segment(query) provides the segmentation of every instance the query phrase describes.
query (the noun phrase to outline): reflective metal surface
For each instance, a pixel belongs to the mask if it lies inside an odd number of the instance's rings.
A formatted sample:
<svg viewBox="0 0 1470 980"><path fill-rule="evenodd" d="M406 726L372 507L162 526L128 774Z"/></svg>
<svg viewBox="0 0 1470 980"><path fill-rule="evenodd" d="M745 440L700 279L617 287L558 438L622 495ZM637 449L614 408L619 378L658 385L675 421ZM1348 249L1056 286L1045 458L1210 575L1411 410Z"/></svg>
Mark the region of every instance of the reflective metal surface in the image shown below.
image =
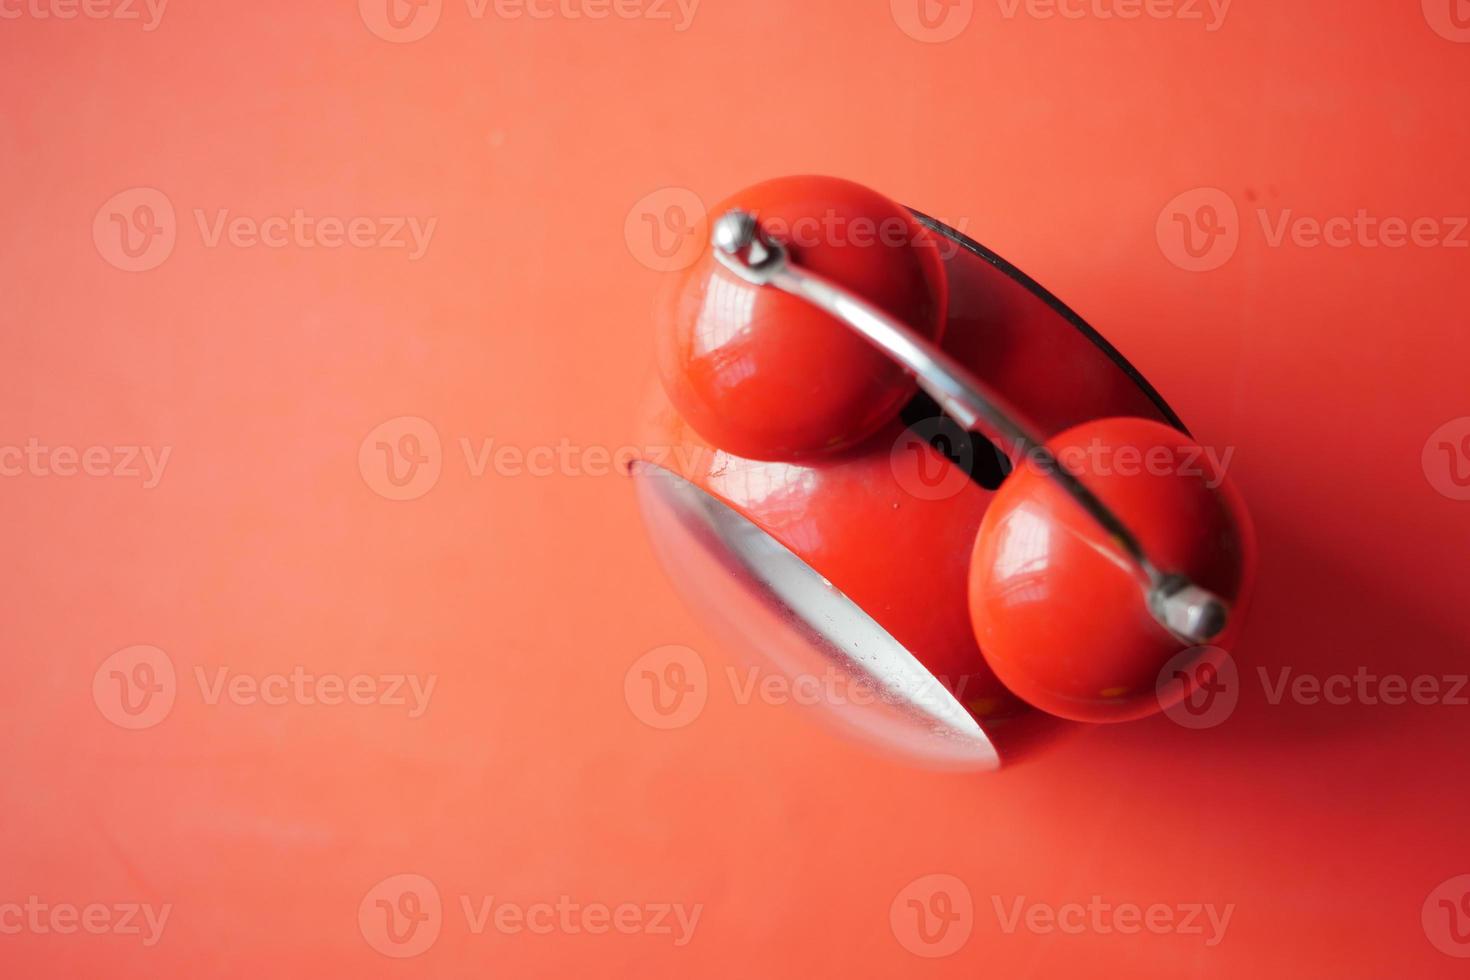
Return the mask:
<svg viewBox="0 0 1470 980"><path fill-rule="evenodd" d="M660 556L683 597L740 642L728 646L746 650L754 661L772 664L790 680L817 694L815 702L833 713L850 730L874 744L936 767L978 770L998 768L1000 761L995 747L970 712L906 649L856 604L776 539L716 498L664 468L645 462L634 464L633 473L644 518Z"/></svg>

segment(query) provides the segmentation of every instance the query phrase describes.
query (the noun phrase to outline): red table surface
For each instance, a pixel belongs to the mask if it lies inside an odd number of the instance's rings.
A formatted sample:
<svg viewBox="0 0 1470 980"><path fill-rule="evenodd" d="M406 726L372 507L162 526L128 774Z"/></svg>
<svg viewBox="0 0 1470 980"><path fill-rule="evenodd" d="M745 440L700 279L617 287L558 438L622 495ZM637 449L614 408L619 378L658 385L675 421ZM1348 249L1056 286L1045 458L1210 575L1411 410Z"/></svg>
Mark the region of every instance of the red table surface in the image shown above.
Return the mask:
<svg viewBox="0 0 1470 980"><path fill-rule="evenodd" d="M969 0L920 10L909 0L620 1L434 2L389 21L382 3L134 4L0 1L0 257L0 406L4 779L0 784L0 973L9 976L1430 976L1465 970L1467 807L1467 538L1470 150L1470 8L1405 3ZM1020 266L1086 317L1151 379L1204 443L1228 449L1260 534L1259 598L1239 651L1239 705L1223 724L1192 731L1163 718L1091 731L998 775L949 775L908 767L843 738L804 706L742 696L740 657L680 605L645 540L630 482L604 460L632 442L653 356L649 312L662 279L649 227L766 176L810 172L852 177L962 229ZM710 678L702 712L670 731L646 725L624 692L631 665L667 644L694 649ZM153 677L174 699L155 719L123 714L112 683L135 674L139 645L163 651ZM387 483L376 445L405 446L403 417L417 417L430 488ZM421 901L417 949L382 934L406 881ZM1196 260L1181 236L1209 203L1224 233ZM1437 694L1388 704L1392 678L1432 678ZM1332 704L1278 684L1340 676ZM434 683L421 712L394 674ZM1128 905L1173 918L1129 930ZM113 214L129 224L139 256L125 254Z"/></svg>

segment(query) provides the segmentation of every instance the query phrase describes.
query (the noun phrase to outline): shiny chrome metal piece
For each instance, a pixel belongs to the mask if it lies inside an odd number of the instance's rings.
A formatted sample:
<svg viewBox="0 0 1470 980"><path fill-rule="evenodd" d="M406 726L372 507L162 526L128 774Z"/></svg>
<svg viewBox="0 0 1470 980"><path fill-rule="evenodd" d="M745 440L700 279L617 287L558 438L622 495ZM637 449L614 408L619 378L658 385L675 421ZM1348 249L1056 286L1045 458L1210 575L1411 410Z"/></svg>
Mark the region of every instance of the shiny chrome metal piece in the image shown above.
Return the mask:
<svg viewBox="0 0 1470 980"><path fill-rule="evenodd" d="M1074 500L1106 534L1119 560L1137 575L1149 610L1159 624L1189 644L1205 644L1222 633L1230 617L1226 601L1176 573L1165 572L1152 562L1132 530L1047 448L1016 410L992 392L953 358L899 321L840 286L792 262L784 245L766 235L753 215L737 210L722 215L712 227L715 257L727 269L750 284L773 287L806 301L846 324L910 371L919 385L959 424L986 435L1011 454L1014 461L1037 466Z"/></svg>

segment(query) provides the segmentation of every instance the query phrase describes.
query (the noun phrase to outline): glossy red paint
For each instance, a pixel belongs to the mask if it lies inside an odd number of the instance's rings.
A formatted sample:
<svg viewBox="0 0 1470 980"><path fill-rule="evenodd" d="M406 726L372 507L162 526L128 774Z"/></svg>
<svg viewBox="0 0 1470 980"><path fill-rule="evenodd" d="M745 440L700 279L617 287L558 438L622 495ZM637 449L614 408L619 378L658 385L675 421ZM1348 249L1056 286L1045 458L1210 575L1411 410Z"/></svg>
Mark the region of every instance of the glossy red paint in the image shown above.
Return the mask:
<svg viewBox="0 0 1470 980"><path fill-rule="evenodd" d="M753 521L859 605L952 691L1003 749L1026 743L1045 721L1005 685L980 651L969 600L972 551L994 493L964 475L927 440L922 425L911 430L884 400L883 419L869 413L854 427L825 386L827 374L810 370L826 343L838 346L847 371L879 354L844 326L775 289L749 286L706 255L684 277L660 324L663 390L655 392L646 414L645 443L669 449L651 463L666 466ZM1169 410L1124 361L1064 307L1007 264L961 236L933 230L935 247L923 251L943 261L944 271L921 279L946 283L946 324L926 331L988 386L1014 405L1046 436L1103 416L1129 416L1184 441ZM816 195L810 187L836 187L871 215L889 213L870 193L845 182L800 178L770 183L736 195L711 213L737 206L759 212L764 227L776 213L775 232L816 214L838 194ZM869 265L875 250L819 249L822 273L841 282L879 282L891 294L894 270ZM749 364L745 387L714 382L714 361ZM1118 616L1148 615L1138 588L1096 599L1125 606ZM693 338L712 331L727 339L704 358L691 358ZM790 460L793 449L827 446L827 451ZM817 406L794 421L780 414L795 406ZM912 268L900 265L898 280L913 287ZM1069 596L1063 601L1084 606L1093 599ZM727 289L729 302L710 299Z"/></svg>

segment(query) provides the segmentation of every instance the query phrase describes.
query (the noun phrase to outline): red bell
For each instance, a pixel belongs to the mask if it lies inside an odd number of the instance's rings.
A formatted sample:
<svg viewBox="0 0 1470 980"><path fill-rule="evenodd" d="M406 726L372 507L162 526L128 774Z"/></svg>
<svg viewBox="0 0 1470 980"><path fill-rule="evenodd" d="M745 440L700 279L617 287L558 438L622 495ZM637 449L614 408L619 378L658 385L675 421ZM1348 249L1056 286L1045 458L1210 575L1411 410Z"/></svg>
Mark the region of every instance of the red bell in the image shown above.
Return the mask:
<svg viewBox="0 0 1470 980"><path fill-rule="evenodd" d="M806 300L746 281L718 261L716 250L707 250L685 273L659 323L659 373L671 400L697 431L724 450L753 459L796 460L847 448L868 437L893 418L916 391L914 379L882 351ZM772 240L780 242L794 262L868 301L934 342L943 330L946 291L937 243L909 212L861 185L836 179L782 178L741 191L715 209L715 215L738 211L754 217Z"/></svg>
<svg viewBox="0 0 1470 980"><path fill-rule="evenodd" d="M1195 639L1176 635L1139 598L1136 569L1118 559L1106 533L1033 461L1027 460L1007 478L987 511L976 539L970 569L970 610L980 648L1002 682L1029 703L1052 714L1077 721L1104 722L1130 720L1160 711L1159 673L1167 663L1193 677L1193 662L1229 644L1238 630L1251 567L1249 518L1220 465L1175 429L1141 418L1112 418L1083 423L1047 441L1053 457L1076 472L1086 484L1136 535L1149 557L1225 601L1229 621ZM1171 695L1183 696L1179 685L1169 685Z"/></svg>

